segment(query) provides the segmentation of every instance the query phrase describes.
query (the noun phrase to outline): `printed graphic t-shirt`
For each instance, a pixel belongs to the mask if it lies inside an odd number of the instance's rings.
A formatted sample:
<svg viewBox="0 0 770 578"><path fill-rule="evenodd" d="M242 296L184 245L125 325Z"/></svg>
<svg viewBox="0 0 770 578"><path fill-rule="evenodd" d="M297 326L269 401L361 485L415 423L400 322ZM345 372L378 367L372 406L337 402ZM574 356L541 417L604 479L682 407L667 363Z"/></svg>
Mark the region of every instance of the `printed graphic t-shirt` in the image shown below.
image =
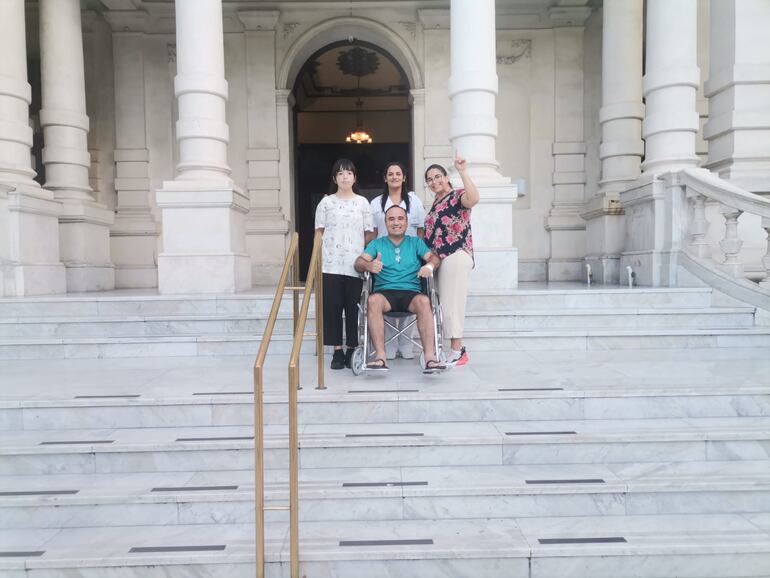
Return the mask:
<svg viewBox="0 0 770 578"><path fill-rule="evenodd" d="M315 229L323 228L322 263L323 273L336 274L357 277L361 276L354 268L354 263L356 259L363 251L365 243L364 232L374 230L372 216L369 203L365 197L358 195L348 199L341 199L334 193L323 198L317 207L315 217Z"/></svg>

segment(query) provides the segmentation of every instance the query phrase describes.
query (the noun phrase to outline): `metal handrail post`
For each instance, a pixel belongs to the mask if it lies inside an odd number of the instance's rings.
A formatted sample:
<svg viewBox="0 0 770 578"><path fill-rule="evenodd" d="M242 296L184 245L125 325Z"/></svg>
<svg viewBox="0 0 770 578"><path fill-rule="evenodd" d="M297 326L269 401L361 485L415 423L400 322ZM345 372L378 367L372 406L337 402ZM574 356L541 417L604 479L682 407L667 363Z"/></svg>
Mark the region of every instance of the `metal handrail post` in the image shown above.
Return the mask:
<svg viewBox="0 0 770 578"><path fill-rule="evenodd" d="M253 368L254 390L254 433L255 471L254 475L255 487L255 539L256 573L257 578L264 578L265 556L264 503L264 424L263 407L264 373L263 367L282 300L292 261L298 246L298 236L296 232L292 237L285 262L281 273L273 302Z"/></svg>
<svg viewBox="0 0 770 578"><path fill-rule="evenodd" d="M299 502L298 479L299 457L298 423L297 396L299 381L299 366L290 364L288 371L289 418L289 502L290 522L289 526L290 548L290 572L291 578L299 578Z"/></svg>
<svg viewBox="0 0 770 578"><path fill-rule="evenodd" d="M317 243L319 247L317 254L315 289L316 325L317 374L318 376L318 384L316 389L322 390L326 388L324 374L324 353L323 328L324 324L323 311L323 267L322 254L323 250L322 243L322 233L317 232L314 239L314 247Z"/></svg>

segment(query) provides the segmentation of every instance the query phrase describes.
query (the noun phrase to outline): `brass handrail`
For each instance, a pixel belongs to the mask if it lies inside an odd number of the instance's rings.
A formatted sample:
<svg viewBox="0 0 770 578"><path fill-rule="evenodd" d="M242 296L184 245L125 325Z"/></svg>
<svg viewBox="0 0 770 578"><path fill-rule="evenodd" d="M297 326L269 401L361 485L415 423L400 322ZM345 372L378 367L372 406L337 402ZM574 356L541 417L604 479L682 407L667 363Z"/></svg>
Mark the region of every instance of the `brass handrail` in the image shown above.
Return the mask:
<svg viewBox="0 0 770 578"><path fill-rule="evenodd" d="M264 487L264 423L263 408L264 364L284 292L288 289L293 293L293 344L288 369L289 435L289 497L290 526L290 561L292 578L299 578L298 448L297 390L301 388L299 381L299 359L309 307L311 291L316 286L316 347L318 375L318 389L325 389L323 367L323 339L322 335L323 321L321 269L321 255L322 235L316 231L309 270L304 287L303 299L300 314L297 296L299 281L298 234L293 234L258 353L254 365L255 481L255 545L257 578L265 578ZM288 275L293 270L292 287L287 287Z"/></svg>

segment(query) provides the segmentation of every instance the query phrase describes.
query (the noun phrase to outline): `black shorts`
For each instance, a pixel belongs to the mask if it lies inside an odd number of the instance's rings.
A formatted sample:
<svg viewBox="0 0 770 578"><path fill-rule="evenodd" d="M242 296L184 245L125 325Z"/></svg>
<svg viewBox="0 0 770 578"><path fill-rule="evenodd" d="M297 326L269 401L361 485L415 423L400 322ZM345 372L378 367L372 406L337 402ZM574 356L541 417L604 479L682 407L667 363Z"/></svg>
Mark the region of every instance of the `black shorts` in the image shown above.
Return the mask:
<svg viewBox="0 0 770 578"><path fill-rule="evenodd" d="M391 306L391 312L409 312L409 306L415 297L421 294L420 292L404 290L385 290L376 292L384 296Z"/></svg>

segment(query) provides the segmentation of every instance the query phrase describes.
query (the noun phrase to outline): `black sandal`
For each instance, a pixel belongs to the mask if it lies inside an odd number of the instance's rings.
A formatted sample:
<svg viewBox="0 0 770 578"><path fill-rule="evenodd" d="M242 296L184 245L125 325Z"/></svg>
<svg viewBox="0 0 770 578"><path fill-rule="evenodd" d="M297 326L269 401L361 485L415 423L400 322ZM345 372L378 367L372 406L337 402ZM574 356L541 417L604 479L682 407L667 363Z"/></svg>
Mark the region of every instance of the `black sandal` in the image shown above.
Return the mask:
<svg viewBox="0 0 770 578"><path fill-rule="evenodd" d="M434 359L426 360L425 365L423 372L425 374L432 374L437 373L446 369L446 366Z"/></svg>
<svg viewBox="0 0 770 578"><path fill-rule="evenodd" d="M371 371L387 371L390 369L387 365L385 360L381 358L378 358L369 363L366 364L366 370Z"/></svg>

